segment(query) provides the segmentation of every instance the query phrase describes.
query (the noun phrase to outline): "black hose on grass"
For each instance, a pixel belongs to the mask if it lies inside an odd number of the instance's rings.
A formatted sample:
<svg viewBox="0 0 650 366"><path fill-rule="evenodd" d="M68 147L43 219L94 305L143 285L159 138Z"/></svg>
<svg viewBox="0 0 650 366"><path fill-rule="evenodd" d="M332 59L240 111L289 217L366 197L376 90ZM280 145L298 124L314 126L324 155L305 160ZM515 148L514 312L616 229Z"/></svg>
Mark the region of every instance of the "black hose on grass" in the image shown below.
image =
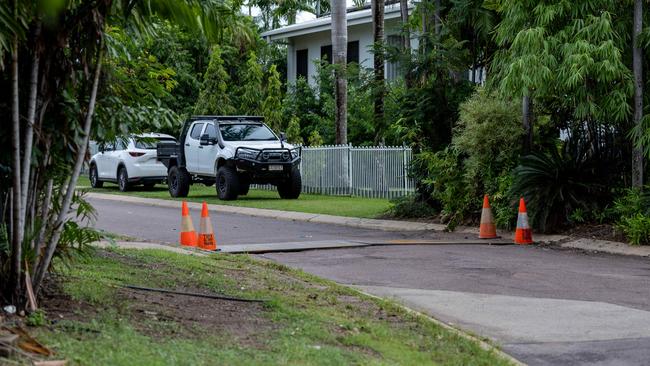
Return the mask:
<svg viewBox="0 0 650 366"><path fill-rule="evenodd" d="M130 285L124 285L121 287L137 290L156 292L173 294L205 298L226 300L230 301L249 302L261 303L269 301L264 299L249 299L233 297L222 295L215 295L187 292L178 291L156 288L152 288Z"/></svg>

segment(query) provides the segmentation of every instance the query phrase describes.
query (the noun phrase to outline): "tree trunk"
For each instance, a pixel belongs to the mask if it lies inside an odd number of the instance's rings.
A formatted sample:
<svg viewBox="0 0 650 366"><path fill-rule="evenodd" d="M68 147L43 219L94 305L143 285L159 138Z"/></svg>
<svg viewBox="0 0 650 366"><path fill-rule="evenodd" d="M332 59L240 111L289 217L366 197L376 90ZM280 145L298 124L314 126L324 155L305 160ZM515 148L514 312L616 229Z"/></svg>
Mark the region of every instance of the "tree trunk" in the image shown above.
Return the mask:
<svg viewBox="0 0 650 366"><path fill-rule="evenodd" d="M24 218L22 206L21 181L20 121L19 110L19 86L18 43L17 38L14 38L12 53L12 63L11 68L12 88L11 92L12 102L12 135L11 139L12 143L12 213L11 264L9 284L11 293L11 300L14 305L19 306L21 294L21 273L22 245L24 229Z"/></svg>
<svg viewBox="0 0 650 366"><path fill-rule="evenodd" d="M375 127L378 132L383 132L384 124L384 100L385 88L384 71L385 67L384 56L384 14L385 4L384 0L373 0L372 5L374 44L374 86L373 90L374 102L374 121ZM381 133L377 133L375 139L377 143Z"/></svg>
<svg viewBox="0 0 650 366"><path fill-rule="evenodd" d="M46 272L49 267L63 229L64 224L69 211L77 182L86 155L95 106L98 87L101 72L103 56L103 35L100 35L100 42L96 59L96 63L91 92L83 128L83 135L81 143L78 145L75 164L67 186L65 196L61 204L51 237L46 248L45 253L35 271L33 287L35 293L38 293L41 284Z"/></svg>
<svg viewBox="0 0 650 366"><path fill-rule="evenodd" d="M34 39L34 44L32 48L33 54L29 88L30 88L27 111L27 116L25 132L25 141L23 149L22 173L21 178L21 208L23 212L23 221L27 222L26 218L28 190L28 182L30 181L31 163L36 111L38 86L39 66L40 61L39 54L38 39L40 35L41 26L39 21L35 24Z"/></svg>
<svg viewBox="0 0 650 366"><path fill-rule="evenodd" d="M531 102L529 96L525 95L522 99L522 125L524 130L523 143L523 155L528 154L531 152L533 136Z"/></svg>
<svg viewBox="0 0 650 366"><path fill-rule="evenodd" d="M410 38L410 33L408 25L409 18L408 9L408 0L400 0L400 8L402 25L403 29L402 28L403 36L403 45L404 49L410 51L411 47Z"/></svg>
<svg viewBox="0 0 650 366"><path fill-rule="evenodd" d="M347 77L346 73L347 53L347 31L346 0L333 0L331 10L332 28L333 61L335 69L335 131L335 136L336 144L347 144Z"/></svg>
<svg viewBox="0 0 650 366"><path fill-rule="evenodd" d="M642 31L643 19L642 7L643 0L635 0L634 5L633 59L634 87L634 123L637 128L641 128L643 113L643 76L642 69L643 59L642 50L639 43L639 37ZM635 146L633 150L632 175L632 183L633 187L642 188L644 181L644 167L643 146Z"/></svg>
<svg viewBox="0 0 650 366"><path fill-rule="evenodd" d="M441 0L435 0L434 21L434 29L436 36L440 35L441 25L441 16L440 12L441 4Z"/></svg>

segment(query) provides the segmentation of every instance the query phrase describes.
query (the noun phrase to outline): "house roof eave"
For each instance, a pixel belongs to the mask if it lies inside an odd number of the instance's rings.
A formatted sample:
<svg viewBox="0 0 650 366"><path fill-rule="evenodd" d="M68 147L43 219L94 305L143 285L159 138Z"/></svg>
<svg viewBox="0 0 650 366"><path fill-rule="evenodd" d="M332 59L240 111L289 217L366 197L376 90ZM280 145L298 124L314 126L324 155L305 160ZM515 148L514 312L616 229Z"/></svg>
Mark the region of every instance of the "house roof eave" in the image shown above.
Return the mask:
<svg viewBox="0 0 650 366"><path fill-rule="evenodd" d="M262 37L268 41L284 40L295 37L330 30L331 28L331 16L318 18L309 21L291 25L268 31L261 34ZM348 27L363 24L372 23L372 13L370 9L366 9L358 11L347 13ZM384 16L385 20L397 18L401 16L399 4L386 5ZM409 13L414 8L409 5Z"/></svg>

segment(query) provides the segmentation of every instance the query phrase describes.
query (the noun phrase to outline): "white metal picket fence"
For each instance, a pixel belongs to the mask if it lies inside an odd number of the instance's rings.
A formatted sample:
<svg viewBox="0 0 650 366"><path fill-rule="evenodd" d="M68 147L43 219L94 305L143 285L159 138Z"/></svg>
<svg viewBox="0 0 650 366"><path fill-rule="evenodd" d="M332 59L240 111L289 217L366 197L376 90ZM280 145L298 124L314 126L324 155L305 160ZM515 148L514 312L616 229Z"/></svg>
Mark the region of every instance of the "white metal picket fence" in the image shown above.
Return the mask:
<svg viewBox="0 0 650 366"><path fill-rule="evenodd" d="M369 147L354 147L350 145L336 145L332 146L303 147L301 164L302 184L302 192L330 195L349 195L378 198L393 198L406 195L414 191L414 181L408 177L408 168L412 158L412 150L407 147L389 147L385 146ZM255 185L254 188L267 189L274 189L276 187Z"/></svg>

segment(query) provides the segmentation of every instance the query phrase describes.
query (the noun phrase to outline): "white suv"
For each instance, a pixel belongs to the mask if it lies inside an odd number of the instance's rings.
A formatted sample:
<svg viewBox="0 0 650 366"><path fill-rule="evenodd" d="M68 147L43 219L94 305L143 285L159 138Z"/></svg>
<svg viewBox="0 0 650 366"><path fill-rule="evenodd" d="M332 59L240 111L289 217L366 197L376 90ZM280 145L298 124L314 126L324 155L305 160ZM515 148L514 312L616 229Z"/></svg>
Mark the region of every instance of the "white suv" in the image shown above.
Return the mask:
<svg viewBox="0 0 650 366"><path fill-rule="evenodd" d="M145 188L152 188L156 183L161 183L167 178L167 168L157 160L156 146L158 142L176 142L175 138L168 135L156 133L151 133L131 136L117 139L115 142L100 144L100 151L91 158L89 166L89 179L93 188L101 188L104 182L112 182L118 184L120 191L127 191L131 185L143 184Z"/></svg>

